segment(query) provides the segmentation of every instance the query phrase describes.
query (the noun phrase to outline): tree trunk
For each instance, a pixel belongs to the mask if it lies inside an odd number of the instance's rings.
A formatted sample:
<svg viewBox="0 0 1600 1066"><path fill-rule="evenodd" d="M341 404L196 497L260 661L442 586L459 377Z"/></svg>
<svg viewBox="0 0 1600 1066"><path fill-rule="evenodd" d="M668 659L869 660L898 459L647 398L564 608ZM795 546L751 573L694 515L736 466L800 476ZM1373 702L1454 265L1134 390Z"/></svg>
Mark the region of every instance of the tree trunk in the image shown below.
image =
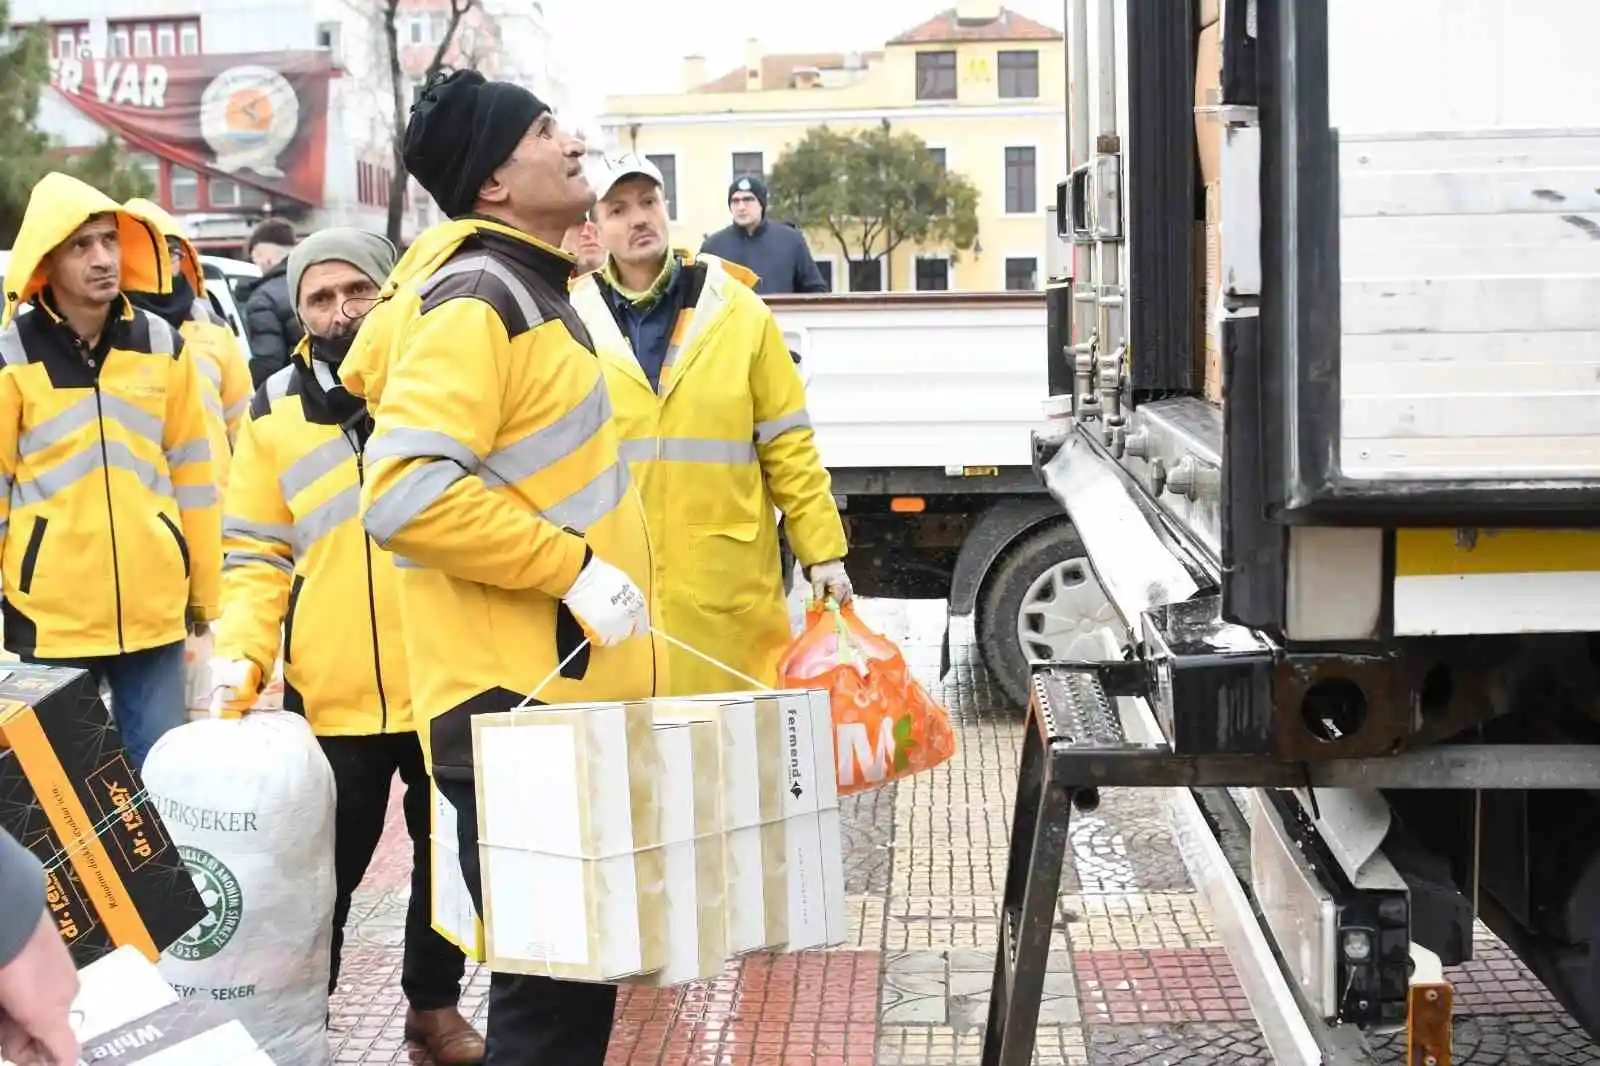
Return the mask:
<svg viewBox="0 0 1600 1066"><path fill-rule="evenodd" d="M405 98L407 86L403 74L398 40L397 21L398 0L387 0L383 13L383 26L390 70L393 113L393 135L391 139L392 171L389 191L386 235L399 248L402 238L402 224L408 178L403 159L403 144L408 112Z"/></svg>

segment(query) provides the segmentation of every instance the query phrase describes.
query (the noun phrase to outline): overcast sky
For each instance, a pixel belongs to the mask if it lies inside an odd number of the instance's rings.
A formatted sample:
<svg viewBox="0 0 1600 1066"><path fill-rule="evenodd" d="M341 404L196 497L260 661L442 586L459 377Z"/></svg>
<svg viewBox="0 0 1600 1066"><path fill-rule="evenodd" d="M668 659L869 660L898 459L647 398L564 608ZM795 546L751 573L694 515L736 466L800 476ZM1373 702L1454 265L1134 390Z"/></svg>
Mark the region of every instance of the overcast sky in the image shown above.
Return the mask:
<svg viewBox="0 0 1600 1066"><path fill-rule="evenodd" d="M544 13L573 80L574 96L567 109L570 117L583 119L601 111L606 94L678 91L681 84L681 60L687 54L706 55L710 76L722 75L742 62L746 38L759 37L764 52L867 51L954 4L954 0L543 0ZM1005 7L1058 28L1062 22L1064 0L1003 0Z"/></svg>

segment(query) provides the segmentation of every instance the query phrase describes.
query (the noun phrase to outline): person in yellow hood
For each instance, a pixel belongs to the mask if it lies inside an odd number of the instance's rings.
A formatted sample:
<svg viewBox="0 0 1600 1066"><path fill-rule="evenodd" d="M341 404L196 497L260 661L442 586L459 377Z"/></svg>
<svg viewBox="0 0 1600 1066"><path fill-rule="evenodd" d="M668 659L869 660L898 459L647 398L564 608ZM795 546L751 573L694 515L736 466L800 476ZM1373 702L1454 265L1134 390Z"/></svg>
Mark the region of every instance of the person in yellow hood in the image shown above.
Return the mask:
<svg viewBox="0 0 1600 1066"><path fill-rule="evenodd" d="M671 694L692 694L776 683L778 661L791 640L774 506L785 516L790 541L818 596L846 602L852 593L843 563L847 547L843 526L815 446L799 373L773 315L750 287L750 272L716 257L669 250L662 176L649 160L629 154L612 161L602 181L595 213L599 240L609 255L605 267L574 282L572 299L599 350L627 460L641 489L653 541L660 625L671 636L733 668L735 674L674 643L668 673Z"/></svg>
<svg viewBox="0 0 1600 1066"><path fill-rule="evenodd" d="M166 293L129 291L128 297L135 306L165 320L178 331L203 378L213 460L220 493L226 490L233 440L252 393L249 368L240 351L236 338L207 294L198 253L174 218L158 205L140 197L125 202L125 210L152 223L165 238L173 270L172 289Z"/></svg>
<svg viewBox="0 0 1600 1066"><path fill-rule="evenodd" d="M430 785L413 719L399 603L399 579L393 556L372 544L358 520L359 491L371 421L364 405L337 381L338 368L396 259L395 248L384 236L338 226L313 234L291 251L285 275L304 333L287 367L273 374L255 395L239 439L224 521L223 615L218 627L211 678L231 707L247 711L283 650L285 709L306 715L333 770L337 794L335 838L336 885L330 991L336 986L349 907L383 833L392 782L397 773L405 787L402 810L413 847L412 884L405 929L402 986L408 1004L406 1036L426 1046L436 1066L468 1066L482 1061L485 1043L457 1008L466 959L431 926Z"/></svg>
<svg viewBox="0 0 1600 1066"><path fill-rule="evenodd" d="M621 456L600 367L565 292L575 260L556 246L594 201L582 169L583 142L560 129L546 105L526 89L463 71L430 80L413 109L403 140L406 167L452 220L424 231L400 261L344 362L341 375L350 391L365 398L376 419L361 496L363 523L375 542L403 557L401 608L416 711L436 786L457 811L463 879L482 913L471 722L473 714L510 710L526 695L550 703L645 698L655 689L655 651L647 620L651 569L644 512ZM486 1062L491 1066L602 1066L611 1029L615 986L495 972L490 985ZM539 906L536 900L516 900L501 906Z"/></svg>
<svg viewBox="0 0 1600 1066"><path fill-rule="evenodd" d="M33 188L6 273L0 348L0 528L3 539L3 617L5 646L26 661L79 665L110 686L114 712L129 755L138 766L160 735L185 720L184 639L218 614L220 575L220 518L200 374L167 321L133 306L125 292L170 292L171 264L164 238L154 225L71 176L51 172Z"/></svg>

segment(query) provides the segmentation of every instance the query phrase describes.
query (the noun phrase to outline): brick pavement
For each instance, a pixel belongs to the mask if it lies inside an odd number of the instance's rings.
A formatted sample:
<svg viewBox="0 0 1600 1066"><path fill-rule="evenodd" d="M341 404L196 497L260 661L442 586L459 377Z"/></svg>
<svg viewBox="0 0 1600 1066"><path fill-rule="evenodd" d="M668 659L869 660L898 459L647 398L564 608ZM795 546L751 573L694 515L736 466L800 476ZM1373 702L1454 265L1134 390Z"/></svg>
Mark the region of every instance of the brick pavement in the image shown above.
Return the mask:
<svg viewBox="0 0 1600 1066"><path fill-rule="evenodd" d="M978 1062L989 989L1022 719L1007 711L957 630L952 635L954 668L946 684L936 681L942 604L864 605L864 615L903 647L913 667L952 712L961 750L948 765L893 787L844 800L849 941L837 951L738 959L716 981L670 990L624 989L609 1066L867 1066L964 1066ZM1076 817L1041 1013L1036 1062L1064 1066L1264 1066L1269 1060L1211 921L1179 858L1159 793L1108 788L1097 811ZM400 1039L404 1007L399 995L399 946L406 896L408 853L396 806L381 850L353 909L349 956L332 1010L337 1063L426 1063ZM1571 1066L1600 1063L1598 1051L1506 950L1485 937L1477 961L1452 974L1458 988L1457 1066ZM471 973L463 1006L482 1024L486 974ZM1401 1063L1404 1046L1386 1039L1379 1061Z"/></svg>

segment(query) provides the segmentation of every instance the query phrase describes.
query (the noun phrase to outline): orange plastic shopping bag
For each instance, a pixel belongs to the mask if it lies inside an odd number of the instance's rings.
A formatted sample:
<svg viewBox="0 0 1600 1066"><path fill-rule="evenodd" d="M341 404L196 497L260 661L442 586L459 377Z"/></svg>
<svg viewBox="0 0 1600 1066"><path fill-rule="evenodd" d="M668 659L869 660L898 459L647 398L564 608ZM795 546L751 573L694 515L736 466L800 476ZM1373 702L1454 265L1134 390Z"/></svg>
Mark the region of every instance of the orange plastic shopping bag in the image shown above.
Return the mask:
<svg viewBox="0 0 1600 1066"><path fill-rule="evenodd" d="M808 610L807 627L786 652L778 667L782 685L793 688L825 688L830 692L839 792L845 794L867 790L930 768L952 758L956 743L948 715L910 674L899 647L862 623L850 605L835 607L830 603L826 610L815 605Z"/></svg>

